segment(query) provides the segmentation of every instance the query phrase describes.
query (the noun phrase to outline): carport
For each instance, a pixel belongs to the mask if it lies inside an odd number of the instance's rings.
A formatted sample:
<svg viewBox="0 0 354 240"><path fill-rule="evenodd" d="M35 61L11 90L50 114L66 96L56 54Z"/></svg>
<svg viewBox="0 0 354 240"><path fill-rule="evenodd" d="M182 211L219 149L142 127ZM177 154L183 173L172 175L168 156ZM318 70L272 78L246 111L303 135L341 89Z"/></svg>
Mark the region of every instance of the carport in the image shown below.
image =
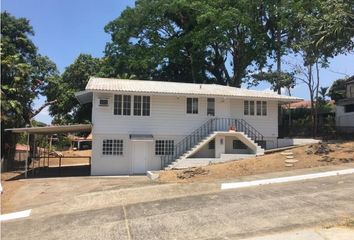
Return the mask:
<svg viewBox="0 0 354 240"><path fill-rule="evenodd" d="M50 135L61 133L89 132L93 129L91 124L77 124L75 125L60 125L56 126L56 125L51 126L39 127L31 127L19 128L5 129L5 131L11 132L15 134L24 133L27 135L27 146L30 147L30 135L45 135L48 141ZM41 156L41 150L39 156L35 156L37 148L35 140L32 147L32 154L28 154L31 156L31 161L34 167L34 160L38 159L38 171L41 166L41 159L43 163L42 167L46 165L46 159L48 168L49 166L49 159L54 157L50 156L50 146L48 145L47 151L43 151ZM77 156L56 156L59 160L58 164L60 174L61 172L61 163L62 159L67 158L81 158ZM25 170L24 174L26 179L28 176L28 168L29 170L28 157L25 160ZM89 165L91 165L91 157L89 157ZM35 169L33 166L33 170Z"/></svg>

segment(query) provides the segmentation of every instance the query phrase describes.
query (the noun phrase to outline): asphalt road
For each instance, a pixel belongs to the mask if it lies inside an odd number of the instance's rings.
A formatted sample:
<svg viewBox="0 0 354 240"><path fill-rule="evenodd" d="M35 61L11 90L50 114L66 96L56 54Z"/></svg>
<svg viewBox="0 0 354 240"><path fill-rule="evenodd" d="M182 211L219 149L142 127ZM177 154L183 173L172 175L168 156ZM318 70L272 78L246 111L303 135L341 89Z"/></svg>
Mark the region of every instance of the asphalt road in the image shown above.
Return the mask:
<svg viewBox="0 0 354 240"><path fill-rule="evenodd" d="M309 181L295 182L232 190L215 191L199 194L195 190L183 196L144 201L144 191L136 190L138 195L141 191L140 201L129 204L129 200L117 205L112 204L99 208L80 211L67 211L63 213L59 211L43 215L37 214L25 219L3 222L1 235L3 239L144 239L238 239L301 228L317 226L334 222L344 218L354 217L354 174L350 175L322 178ZM145 188L167 188L163 184L154 186L142 186L141 190ZM111 193L107 192L105 196L108 202ZM177 185L169 185L168 188L173 188ZM211 185L215 188L215 183ZM66 208L64 203L62 208Z"/></svg>

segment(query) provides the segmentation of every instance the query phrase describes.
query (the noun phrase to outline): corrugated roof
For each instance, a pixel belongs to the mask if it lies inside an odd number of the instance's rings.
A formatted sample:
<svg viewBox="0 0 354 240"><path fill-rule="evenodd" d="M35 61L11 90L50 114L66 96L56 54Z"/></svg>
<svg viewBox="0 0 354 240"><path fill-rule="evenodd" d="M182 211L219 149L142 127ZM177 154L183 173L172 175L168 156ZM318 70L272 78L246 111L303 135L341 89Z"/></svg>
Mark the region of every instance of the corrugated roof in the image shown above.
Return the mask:
<svg viewBox="0 0 354 240"><path fill-rule="evenodd" d="M301 98L279 95L270 91L260 91L213 84L199 84L189 83L171 82L161 81L139 80L116 79L91 77L86 87L86 91L110 91L129 92L148 93L166 95L195 95L214 96L242 98L246 97L253 98L264 98L289 102L302 100Z"/></svg>
<svg viewBox="0 0 354 240"><path fill-rule="evenodd" d="M5 129L5 131L10 131L14 133L21 133L40 134L44 134L61 133L78 132L83 131L81 132L87 131L91 131L92 129L92 125L90 124L77 124L75 125L56 125L41 127L35 127L19 128Z"/></svg>

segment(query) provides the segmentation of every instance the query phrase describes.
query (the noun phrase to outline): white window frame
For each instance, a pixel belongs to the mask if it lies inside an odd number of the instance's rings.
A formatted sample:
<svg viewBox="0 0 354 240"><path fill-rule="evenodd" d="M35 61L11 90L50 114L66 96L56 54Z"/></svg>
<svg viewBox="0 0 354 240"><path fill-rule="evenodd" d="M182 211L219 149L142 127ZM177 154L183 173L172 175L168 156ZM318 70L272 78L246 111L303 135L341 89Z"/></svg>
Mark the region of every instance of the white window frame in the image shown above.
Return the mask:
<svg viewBox="0 0 354 240"><path fill-rule="evenodd" d="M129 95L124 95L116 94L118 95L114 95L113 114L116 115L130 116L132 111L131 112L132 104L132 97ZM130 99L129 100L129 101L126 100Z"/></svg>
<svg viewBox="0 0 354 240"><path fill-rule="evenodd" d="M155 140L155 155L159 156L166 155L173 155L174 151L174 140Z"/></svg>
<svg viewBox="0 0 354 240"><path fill-rule="evenodd" d="M266 101L260 101L248 100L244 100L244 115L247 116L267 116L268 108L268 102Z"/></svg>
<svg viewBox="0 0 354 240"><path fill-rule="evenodd" d="M215 98L207 98L207 116L215 116Z"/></svg>
<svg viewBox="0 0 354 240"><path fill-rule="evenodd" d="M268 108L268 106L267 101L262 101L262 116L267 116Z"/></svg>
<svg viewBox="0 0 354 240"><path fill-rule="evenodd" d="M123 150L124 144L122 139L103 139L102 144L102 155L107 156L114 156L123 155Z"/></svg>
<svg viewBox="0 0 354 240"><path fill-rule="evenodd" d="M142 116L150 116L151 106L151 97L149 96L143 96L142 99Z"/></svg>
<svg viewBox="0 0 354 240"><path fill-rule="evenodd" d="M256 114L257 116L261 116L262 114L262 101L256 101Z"/></svg>
<svg viewBox="0 0 354 240"><path fill-rule="evenodd" d="M251 100L253 101L249 101L249 115L254 116L255 114L255 101Z"/></svg>
<svg viewBox="0 0 354 240"><path fill-rule="evenodd" d="M198 106L199 102L198 98L192 98L188 97L186 100L186 113L189 114L198 114ZM190 109L188 108L189 104L188 104L189 102L190 101L191 105L190 103L191 108Z"/></svg>
<svg viewBox="0 0 354 240"><path fill-rule="evenodd" d="M133 98L134 99L133 108L133 115L136 116L141 116L142 114L142 96L135 95Z"/></svg>
<svg viewBox="0 0 354 240"><path fill-rule="evenodd" d="M246 100L244 102L244 115L249 115L249 102L250 101Z"/></svg>

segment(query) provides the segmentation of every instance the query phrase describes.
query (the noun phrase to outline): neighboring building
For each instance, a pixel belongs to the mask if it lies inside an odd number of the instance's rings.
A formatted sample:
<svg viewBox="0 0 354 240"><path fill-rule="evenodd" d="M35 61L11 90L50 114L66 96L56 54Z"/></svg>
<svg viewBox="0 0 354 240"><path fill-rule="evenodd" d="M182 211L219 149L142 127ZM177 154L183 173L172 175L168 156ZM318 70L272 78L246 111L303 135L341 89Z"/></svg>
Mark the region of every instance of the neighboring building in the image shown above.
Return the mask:
<svg viewBox="0 0 354 240"><path fill-rule="evenodd" d="M28 158L29 147L28 145L20 144L16 144L16 150L14 158L15 161L23 161Z"/></svg>
<svg viewBox="0 0 354 240"><path fill-rule="evenodd" d="M311 107L311 101L309 100L302 100L304 101L295 102L288 104L286 104L282 105L282 108L287 109L299 109L303 108L310 109ZM329 100L331 101L327 101L327 106L328 104L333 111L334 111L335 107L335 104L333 100ZM315 103L316 105L316 102Z"/></svg>
<svg viewBox="0 0 354 240"><path fill-rule="evenodd" d="M351 76L346 82L346 98L338 101L336 104L336 123L337 129L340 131L347 132L354 132L354 76Z"/></svg>
<svg viewBox="0 0 354 240"><path fill-rule="evenodd" d="M91 77L85 91L75 94L82 104L92 101L92 162L91 171L92 175L144 173L148 170L156 170L171 166L182 159L191 158L208 158L217 159L237 157L238 154L263 154L264 150L260 146L271 146L278 136L278 106L285 103L299 101L299 98L279 95L270 92L250 90L212 84L199 84L168 82L134 80L110 79Z"/></svg>
<svg viewBox="0 0 354 240"><path fill-rule="evenodd" d="M86 137L81 137L70 135L68 136L71 141L71 145L73 150L88 150L92 149L92 133L91 133Z"/></svg>

